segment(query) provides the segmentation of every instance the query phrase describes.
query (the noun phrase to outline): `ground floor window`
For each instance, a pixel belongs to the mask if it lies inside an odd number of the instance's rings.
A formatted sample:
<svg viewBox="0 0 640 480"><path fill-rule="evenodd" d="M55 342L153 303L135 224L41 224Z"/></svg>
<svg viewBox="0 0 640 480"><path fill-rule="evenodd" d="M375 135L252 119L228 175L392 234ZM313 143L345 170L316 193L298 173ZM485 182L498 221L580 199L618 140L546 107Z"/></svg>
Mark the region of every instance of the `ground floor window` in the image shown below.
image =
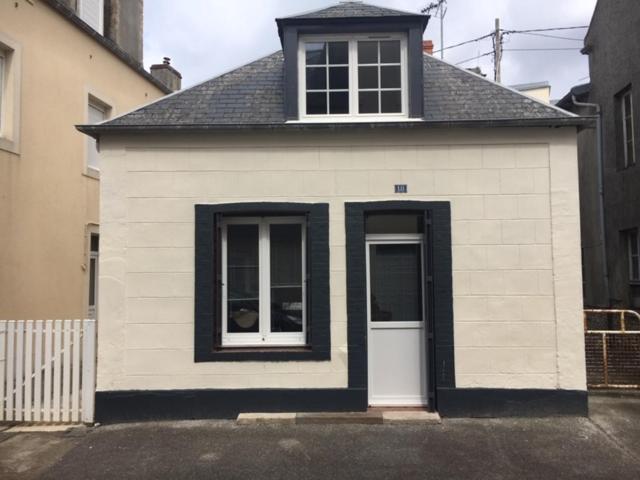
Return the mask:
<svg viewBox="0 0 640 480"><path fill-rule="evenodd" d="M324 361L331 359L329 264L329 205L323 203L264 202L195 205L194 357L196 362L235 361Z"/></svg>
<svg viewBox="0 0 640 480"><path fill-rule="evenodd" d="M89 244L88 273L88 317L95 319L96 315L98 294L98 267L99 245L99 233L90 233Z"/></svg>
<svg viewBox="0 0 640 480"><path fill-rule="evenodd" d="M233 217L223 218L222 229L222 346L285 345L299 346L306 344L306 300L305 217L289 216L274 217Z"/></svg>

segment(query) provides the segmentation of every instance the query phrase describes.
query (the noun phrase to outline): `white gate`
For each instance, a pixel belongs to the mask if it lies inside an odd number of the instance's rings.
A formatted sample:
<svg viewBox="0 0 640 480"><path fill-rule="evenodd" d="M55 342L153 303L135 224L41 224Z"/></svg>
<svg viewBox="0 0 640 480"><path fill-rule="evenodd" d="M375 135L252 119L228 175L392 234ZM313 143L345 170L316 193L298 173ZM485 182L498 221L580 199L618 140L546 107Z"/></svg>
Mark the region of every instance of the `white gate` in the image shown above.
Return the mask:
<svg viewBox="0 0 640 480"><path fill-rule="evenodd" d="M60 423L81 422L88 423L93 422L95 378L95 320L32 320L22 321L0 320L0 421L19 422L53 422Z"/></svg>

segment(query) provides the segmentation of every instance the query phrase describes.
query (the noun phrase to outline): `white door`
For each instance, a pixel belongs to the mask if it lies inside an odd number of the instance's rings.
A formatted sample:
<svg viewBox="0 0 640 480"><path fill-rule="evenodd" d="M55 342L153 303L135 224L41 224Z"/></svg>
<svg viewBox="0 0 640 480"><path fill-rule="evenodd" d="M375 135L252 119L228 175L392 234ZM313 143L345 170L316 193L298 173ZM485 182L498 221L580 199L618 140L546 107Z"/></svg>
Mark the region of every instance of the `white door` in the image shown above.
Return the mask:
<svg viewBox="0 0 640 480"><path fill-rule="evenodd" d="M427 404L426 364L423 268L423 240L421 234L367 235L367 267L368 351L368 384L369 404L373 406L422 406Z"/></svg>

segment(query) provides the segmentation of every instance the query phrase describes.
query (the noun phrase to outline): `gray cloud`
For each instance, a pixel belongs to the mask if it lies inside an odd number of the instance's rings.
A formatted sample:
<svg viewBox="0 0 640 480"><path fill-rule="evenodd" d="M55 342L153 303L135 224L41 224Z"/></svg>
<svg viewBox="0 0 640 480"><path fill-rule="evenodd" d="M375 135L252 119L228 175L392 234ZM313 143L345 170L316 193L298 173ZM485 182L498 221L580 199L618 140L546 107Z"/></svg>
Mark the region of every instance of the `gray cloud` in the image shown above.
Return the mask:
<svg viewBox="0 0 640 480"><path fill-rule="evenodd" d="M147 66L160 61L163 56L172 57L172 63L183 75L183 85L187 87L249 62L279 49L280 45L274 19L334 4L335 0L244 0L233 2L218 0L146 0L145 5L145 62ZM449 8L445 20L445 45L450 45L488 34L494 27L494 19L499 16L503 29L527 29L582 25L588 25L597 0L449 0ZM503 82L507 84L523 83L546 80L552 84L552 97L561 97L573 85L587 81L588 69L587 58L579 53L582 41L554 39L530 35L513 35L505 37L505 49L556 48L576 48L564 51L505 51L502 65ZM491 39L445 51L445 59L454 64L492 50ZM419 11L429 0L374 0L370 3L404 10ZM466 62L460 66L468 67L479 66L491 78L493 70L492 56ZM432 18L425 34L425 39L432 39L439 49L439 19ZM582 39L587 30L567 30L550 34L569 38Z"/></svg>

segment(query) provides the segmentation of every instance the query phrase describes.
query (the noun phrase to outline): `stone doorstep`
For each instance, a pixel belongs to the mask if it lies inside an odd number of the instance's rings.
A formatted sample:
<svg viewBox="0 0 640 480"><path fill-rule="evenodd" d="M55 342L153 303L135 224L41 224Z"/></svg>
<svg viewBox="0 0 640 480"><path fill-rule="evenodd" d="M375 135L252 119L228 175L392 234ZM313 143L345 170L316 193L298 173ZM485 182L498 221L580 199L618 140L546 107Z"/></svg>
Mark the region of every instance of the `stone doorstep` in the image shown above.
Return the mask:
<svg viewBox="0 0 640 480"><path fill-rule="evenodd" d="M437 424L442 423L439 414L420 410L378 410L365 412L328 412L306 413L242 413L237 416L236 424L241 425L272 424L395 424Z"/></svg>

